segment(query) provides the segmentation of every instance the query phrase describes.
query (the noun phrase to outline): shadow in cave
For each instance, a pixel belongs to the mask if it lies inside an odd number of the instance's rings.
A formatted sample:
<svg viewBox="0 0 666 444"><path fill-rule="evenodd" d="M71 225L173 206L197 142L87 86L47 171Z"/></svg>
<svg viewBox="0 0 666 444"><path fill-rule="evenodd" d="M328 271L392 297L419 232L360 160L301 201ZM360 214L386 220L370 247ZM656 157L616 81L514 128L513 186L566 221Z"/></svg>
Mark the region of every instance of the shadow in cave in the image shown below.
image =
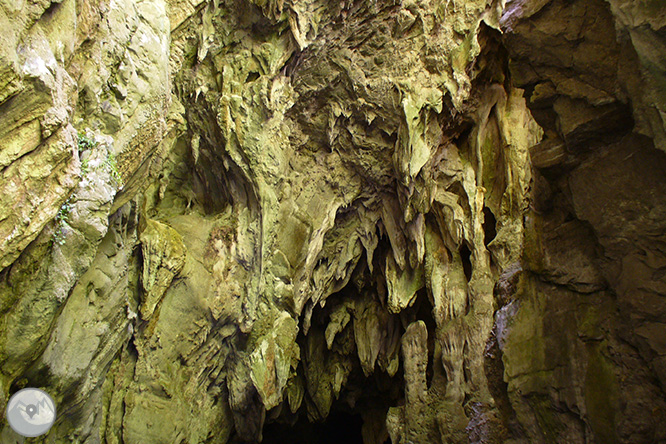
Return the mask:
<svg viewBox="0 0 666 444"><path fill-rule="evenodd" d="M339 411L332 411L324 422L312 423L302 417L293 425L278 423L268 424L264 427L262 444L363 444L362 434L361 430L363 422L360 415Z"/></svg>
<svg viewBox="0 0 666 444"><path fill-rule="evenodd" d="M414 304L398 315L387 312L385 291L376 285L379 277L370 272L364 252L354 270L348 283L337 291L327 296L325 304L319 304L306 308L299 319L299 324L304 326L308 308L312 310L309 319L310 327L307 334L301 328L296 341L304 355L298 367L299 373L304 376L304 364L311 361L314 368L309 373L315 377L326 377L322 362L339 363L349 366L340 392L336 394L327 417L319 422L310 422L306 403L314 401L305 399L297 412L293 413L286 407L267 413L267 420L262 431L264 444L343 444L363 444L364 419L368 422L365 429L367 442L391 444L385 425L385 417L389 407L404 404L404 386L402 364L398 362L389 375L387 368L393 353L399 352L399 342L404 330L403 322L407 324L423 317L431 330L435 328L432 316L432 307L424 291ZM356 323L361 322L358 328L362 335L367 329L372 330L374 324L368 326L364 323L369 317L381 324L383 344L370 375L363 370L358 355ZM346 311L349 318L341 324L332 344L327 345L325 332L335 317ZM374 270L384 269L379 252L374 258ZM387 245L380 243L377 248L385 248L384 256L391 252ZM304 397L311 397L307 390ZM435 347L429 347L430 355Z"/></svg>

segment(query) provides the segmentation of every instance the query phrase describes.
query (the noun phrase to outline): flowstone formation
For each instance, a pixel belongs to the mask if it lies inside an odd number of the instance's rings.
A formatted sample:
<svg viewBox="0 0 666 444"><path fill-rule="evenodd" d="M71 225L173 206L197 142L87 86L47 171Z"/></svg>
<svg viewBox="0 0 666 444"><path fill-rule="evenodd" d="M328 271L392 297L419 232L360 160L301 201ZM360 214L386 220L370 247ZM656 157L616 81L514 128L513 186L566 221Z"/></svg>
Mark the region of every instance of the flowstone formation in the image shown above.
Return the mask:
<svg viewBox="0 0 666 444"><path fill-rule="evenodd" d="M41 387L55 399L59 418L49 433L34 443L362 443L666 443L665 273L666 169L666 7L656 0L636 4L612 0L441 1L215 0L64 0L52 3L8 1L0 9L0 103L0 406L22 387ZM1 442L24 442L5 423Z"/></svg>

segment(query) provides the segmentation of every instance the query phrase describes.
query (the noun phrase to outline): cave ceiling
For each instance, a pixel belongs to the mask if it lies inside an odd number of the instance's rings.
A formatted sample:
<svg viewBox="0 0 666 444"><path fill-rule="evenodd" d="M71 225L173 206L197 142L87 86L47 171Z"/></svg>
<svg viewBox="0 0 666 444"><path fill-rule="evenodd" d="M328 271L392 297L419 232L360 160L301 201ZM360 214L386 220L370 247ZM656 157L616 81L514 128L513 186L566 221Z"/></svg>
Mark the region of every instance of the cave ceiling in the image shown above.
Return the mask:
<svg viewBox="0 0 666 444"><path fill-rule="evenodd" d="M23 387L47 390L57 404L58 418L48 434L29 442L60 443L393 443L666 443L666 6L661 1L583 0L60 0L6 0L0 9L0 140L0 406ZM2 417L1 442L23 442Z"/></svg>

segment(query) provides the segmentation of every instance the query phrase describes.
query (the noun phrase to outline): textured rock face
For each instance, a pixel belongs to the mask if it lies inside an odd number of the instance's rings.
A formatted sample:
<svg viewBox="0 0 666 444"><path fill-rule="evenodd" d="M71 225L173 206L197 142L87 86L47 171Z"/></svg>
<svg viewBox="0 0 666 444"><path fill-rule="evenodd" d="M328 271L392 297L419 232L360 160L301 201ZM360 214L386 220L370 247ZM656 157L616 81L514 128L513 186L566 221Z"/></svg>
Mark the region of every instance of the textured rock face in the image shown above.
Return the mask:
<svg viewBox="0 0 666 444"><path fill-rule="evenodd" d="M332 418L360 418L356 439L367 444L543 442L652 443L666 440L664 288L666 213L666 96L666 8L658 2L584 1L344 1L63 1L59 3L1 4L0 21L5 27L0 51L0 243L0 406L22 386L43 387L56 399L60 418L43 442L120 443L280 442L280 427L289 428L288 441L325 442L331 429L320 424ZM4 424L2 442L21 442Z"/></svg>
<svg viewBox="0 0 666 444"><path fill-rule="evenodd" d="M664 7L648 2L643 9L626 2L552 2L529 4L509 3L502 20L505 44L509 51L516 85L523 88L534 117L545 130L544 140L530 150L535 172L534 204L526 216L527 239L523 263L526 270L516 307L502 310L516 310L514 330L509 329L503 348L509 396L520 423L533 422L538 426L525 429L532 440L550 442L564 430L569 442L585 442L592 435L598 442L659 442L665 439L662 414L664 381L662 339L666 331L663 316L664 277L660 271L666 263L661 235L664 231L664 148L663 97L664 49ZM538 357L526 366L526 354Z"/></svg>

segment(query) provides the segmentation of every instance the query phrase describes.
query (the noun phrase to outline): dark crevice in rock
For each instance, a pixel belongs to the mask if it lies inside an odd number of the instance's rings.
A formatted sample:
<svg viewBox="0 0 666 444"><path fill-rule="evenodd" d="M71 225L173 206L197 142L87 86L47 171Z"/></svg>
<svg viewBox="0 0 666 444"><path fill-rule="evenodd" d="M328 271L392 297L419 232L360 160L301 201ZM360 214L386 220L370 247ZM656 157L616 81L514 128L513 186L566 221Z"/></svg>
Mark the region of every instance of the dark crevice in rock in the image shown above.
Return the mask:
<svg viewBox="0 0 666 444"><path fill-rule="evenodd" d="M49 20L53 18L57 11L61 8L62 4L61 2L57 2L55 1L50 3L50 5L46 8L42 14L41 19L44 20Z"/></svg>
<svg viewBox="0 0 666 444"><path fill-rule="evenodd" d="M252 82L256 80L260 77L260 74L257 72L250 72L247 77L246 76L245 82L248 83Z"/></svg>
<svg viewBox="0 0 666 444"><path fill-rule="evenodd" d="M648 1L636 6L617 0L561 0L488 2L415 2L223 0L197 5L177 0L117 0L117 9L91 1L29 2L12 12L11 29L0 38L0 290L0 406L23 385L43 386L55 394L62 417L44 442L181 443L334 442L374 444L471 443L576 443L645 444L666 441L666 321L666 242L666 187L663 6ZM62 245L50 241L64 200L78 195ZM98 148L78 157L82 132L94 132ZM125 187L112 187L111 172L95 165L111 163L111 153Z"/></svg>
<svg viewBox="0 0 666 444"><path fill-rule="evenodd" d="M483 225L484 233L484 243L487 247L495 238L497 234L496 223L496 219L492 211L489 207L484 207L483 211L484 219Z"/></svg>
<svg viewBox="0 0 666 444"><path fill-rule="evenodd" d="M263 439L262 444L310 444L315 442L323 444L336 444L340 443L363 444L362 429L363 421L360 414L352 414L341 411L332 411L324 422L318 423L311 423L303 419L298 420L295 424L290 425L275 423L266 425L263 431Z"/></svg>
<svg viewBox="0 0 666 444"><path fill-rule="evenodd" d="M471 251L465 242L459 247L459 252L462 262L462 264L465 276L468 282L472 279L472 274Z"/></svg>

